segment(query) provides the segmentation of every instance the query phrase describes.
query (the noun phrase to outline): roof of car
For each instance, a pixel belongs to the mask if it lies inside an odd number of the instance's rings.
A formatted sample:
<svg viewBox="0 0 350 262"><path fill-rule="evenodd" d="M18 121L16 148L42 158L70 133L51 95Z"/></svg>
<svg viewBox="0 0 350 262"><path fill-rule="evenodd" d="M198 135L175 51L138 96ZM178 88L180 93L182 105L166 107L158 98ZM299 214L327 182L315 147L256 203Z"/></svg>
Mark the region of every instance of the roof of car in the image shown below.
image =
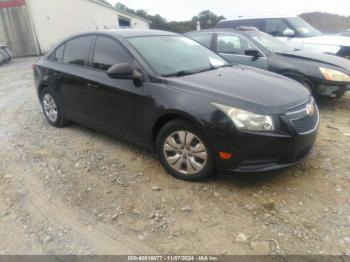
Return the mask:
<svg viewBox="0 0 350 262"><path fill-rule="evenodd" d="M279 16L275 15L271 15L269 16L263 16L247 17L243 17L243 16L241 17L229 19L225 19L220 21L221 22L236 21L245 20L262 19L280 18L292 18L297 16L291 15L281 15Z"/></svg>
<svg viewBox="0 0 350 262"><path fill-rule="evenodd" d="M246 31L233 29L234 28L215 28L211 29L207 29L198 31L192 31L184 34L187 35L192 35L198 33L232 33L232 32L236 33L243 34L248 31ZM256 30L251 30L254 31L258 31Z"/></svg>
<svg viewBox="0 0 350 262"><path fill-rule="evenodd" d="M113 36L130 37L150 36L155 36L174 35L178 35L178 34L171 32L159 30L155 30L143 29L145 30L139 29L114 29L110 30L98 31L95 33L102 33L107 34Z"/></svg>

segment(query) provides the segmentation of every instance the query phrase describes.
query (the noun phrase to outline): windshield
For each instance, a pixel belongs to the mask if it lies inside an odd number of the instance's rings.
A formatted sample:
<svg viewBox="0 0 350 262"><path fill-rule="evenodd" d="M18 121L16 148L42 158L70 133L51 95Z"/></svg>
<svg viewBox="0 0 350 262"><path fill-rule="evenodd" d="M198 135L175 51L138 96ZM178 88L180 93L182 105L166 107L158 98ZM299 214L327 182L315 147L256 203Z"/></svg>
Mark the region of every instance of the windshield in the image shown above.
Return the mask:
<svg viewBox="0 0 350 262"><path fill-rule="evenodd" d="M192 74L229 65L226 61L208 49L187 37L175 35L177 36L152 36L128 38L128 40L157 74L164 76L179 76L188 74Z"/></svg>
<svg viewBox="0 0 350 262"><path fill-rule="evenodd" d="M267 34L259 32L254 32L250 33L250 35L254 40L264 47L270 51L274 53L281 53L295 50L287 44Z"/></svg>
<svg viewBox="0 0 350 262"><path fill-rule="evenodd" d="M319 36L323 35L320 31L316 29L312 26L306 22L302 19L298 17L293 17L295 18L286 18L287 21L298 33L300 35L303 37L312 37Z"/></svg>

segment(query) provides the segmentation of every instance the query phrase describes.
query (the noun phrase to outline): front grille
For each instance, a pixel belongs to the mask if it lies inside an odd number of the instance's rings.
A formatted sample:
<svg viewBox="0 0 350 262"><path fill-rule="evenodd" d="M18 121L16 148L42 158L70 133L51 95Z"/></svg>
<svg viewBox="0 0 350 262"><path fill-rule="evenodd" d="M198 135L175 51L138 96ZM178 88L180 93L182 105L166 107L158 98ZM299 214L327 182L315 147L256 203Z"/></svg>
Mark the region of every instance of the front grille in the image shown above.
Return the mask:
<svg viewBox="0 0 350 262"><path fill-rule="evenodd" d="M290 117L290 122L293 127L297 133L301 134L305 134L311 132L316 129L319 123L319 114L318 109L313 99L312 101L305 106L304 109L288 113L289 119ZM314 111L310 112L310 108L313 106Z"/></svg>
<svg viewBox="0 0 350 262"><path fill-rule="evenodd" d="M291 122L296 131L301 134L310 132L316 128L318 123L318 115L316 114L312 116L307 116L299 119L293 120L291 120Z"/></svg>

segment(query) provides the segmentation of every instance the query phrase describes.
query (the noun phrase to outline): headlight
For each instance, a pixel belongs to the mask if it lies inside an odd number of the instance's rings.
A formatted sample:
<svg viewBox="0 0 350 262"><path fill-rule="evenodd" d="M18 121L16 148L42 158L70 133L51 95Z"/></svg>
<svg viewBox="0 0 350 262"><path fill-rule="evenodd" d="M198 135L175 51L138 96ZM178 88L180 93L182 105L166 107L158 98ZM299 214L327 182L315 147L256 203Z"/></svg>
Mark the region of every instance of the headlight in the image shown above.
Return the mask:
<svg viewBox="0 0 350 262"><path fill-rule="evenodd" d="M325 79L331 81L346 82L350 82L350 76L342 72L335 70L321 67L320 70L322 73Z"/></svg>
<svg viewBox="0 0 350 262"><path fill-rule="evenodd" d="M219 104L213 103L216 106L224 112L231 118L235 125L239 130L252 131L274 131L275 129L273 119L271 116L257 114L239 109Z"/></svg>

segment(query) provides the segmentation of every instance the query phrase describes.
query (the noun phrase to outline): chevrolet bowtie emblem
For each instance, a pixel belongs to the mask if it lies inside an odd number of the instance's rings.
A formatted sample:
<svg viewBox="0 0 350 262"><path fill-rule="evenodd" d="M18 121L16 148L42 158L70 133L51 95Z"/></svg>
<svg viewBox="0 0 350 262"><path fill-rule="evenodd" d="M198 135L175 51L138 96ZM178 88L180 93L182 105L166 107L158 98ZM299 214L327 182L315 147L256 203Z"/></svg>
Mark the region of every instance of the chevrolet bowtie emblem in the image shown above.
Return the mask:
<svg viewBox="0 0 350 262"><path fill-rule="evenodd" d="M308 116L313 116L315 113L316 109L314 103L310 103L310 104L306 106L306 111Z"/></svg>

